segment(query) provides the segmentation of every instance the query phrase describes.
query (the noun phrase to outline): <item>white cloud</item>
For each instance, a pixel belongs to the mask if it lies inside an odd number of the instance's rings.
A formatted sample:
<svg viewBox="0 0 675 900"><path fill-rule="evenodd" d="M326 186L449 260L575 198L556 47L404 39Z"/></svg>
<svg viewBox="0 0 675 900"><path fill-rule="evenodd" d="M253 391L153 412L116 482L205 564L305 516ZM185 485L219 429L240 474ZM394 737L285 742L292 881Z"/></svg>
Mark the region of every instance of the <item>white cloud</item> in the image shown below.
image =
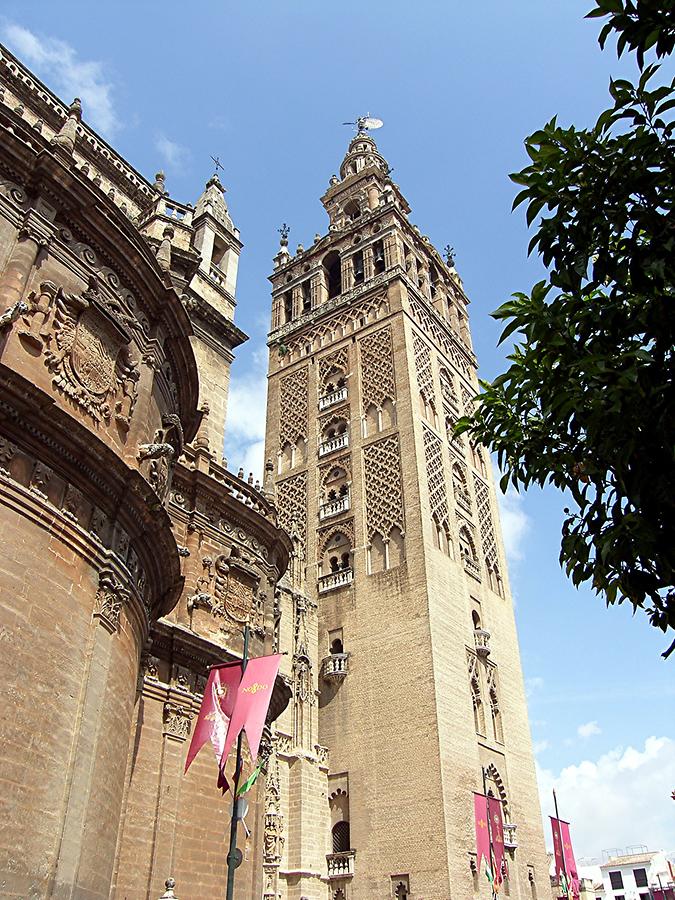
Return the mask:
<svg viewBox="0 0 675 900"><path fill-rule="evenodd" d="M262 480L264 457L264 439L265 435L267 383L266 372L266 352L262 350L255 353L253 357L253 368L245 373L237 373L235 368L230 387L226 428L226 448L228 455L228 466L231 471L237 471L240 466L244 468L246 475L252 471L255 478Z"/></svg>
<svg viewBox="0 0 675 900"><path fill-rule="evenodd" d="M601 729L596 721L590 721L586 723L578 726L577 731L578 736L584 739L587 739L591 737L602 733Z"/></svg>
<svg viewBox="0 0 675 900"><path fill-rule="evenodd" d="M187 148L171 140L161 133L155 140L155 147L167 168L172 169L178 169L182 167L187 163L189 156L189 152Z"/></svg>
<svg viewBox="0 0 675 900"><path fill-rule="evenodd" d="M523 496L515 491L512 487L509 487L504 495L497 491L500 511L500 518L507 559L511 563L521 560L524 554L523 542L530 528L530 520L523 507Z"/></svg>
<svg viewBox="0 0 675 900"><path fill-rule="evenodd" d="M16 55L46 81L67 104L75 97L80 97L83 105L83 116L94 128L110 139L118 129L120 123L112 102L112 85L104 76L104 65L99 61L78 59L78 54L69 44L57 38L41 36L15 23L6 23L1 30L3 40Z"/></svg>
<svg viewBox="0 0 675 900"><path fill-rule="evenodd" d="M536 692L540 691L544 684L544 679L540 676L533 676L525 679L525 686L526 694L528 698L532 697Z"/></svg>
<svg viewBox="0 0 675 900"><path fill-rule="evenodd" d="M566 767L558 775L537 765L540 794L546 813L552 812L551 790L556 789L561 817L571 821L572 837L577 858L600 858L603 848L645 844L651 849L673 849L672 802L670 796L675 780L675 739L653 736L646 739L643 749L617 747L594 761L588 760ZM548 817L544 816L547 843L551 843Z"/></svg>
<svg viewBox="0 0 675 900"><path fill-rule="evenodd" d="M539 741L535 741L533 744L533 751L535 755L539 754L550 748L551 745L549 740L544 739Z"/></svg>

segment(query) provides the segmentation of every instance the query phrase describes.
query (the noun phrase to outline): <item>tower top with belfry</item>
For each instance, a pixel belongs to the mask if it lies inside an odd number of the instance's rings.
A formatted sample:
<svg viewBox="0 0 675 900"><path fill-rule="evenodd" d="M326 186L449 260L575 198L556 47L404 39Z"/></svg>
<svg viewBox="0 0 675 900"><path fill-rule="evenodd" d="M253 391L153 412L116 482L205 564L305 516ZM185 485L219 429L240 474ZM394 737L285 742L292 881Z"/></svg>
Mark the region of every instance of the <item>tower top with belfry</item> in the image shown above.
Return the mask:
<svg viewBox="0 0 675 900"><path fill-rule="evenodd" d="M465 321L464 308L468 302L451 255L444 259L428 238L409 220L410 206L392 177L392 170L364 122L377 120L362 118L355 122L358 131L350 140L338 174L332 175L321 201L329 217L328 232L323 235L317 233L309 247L298 243L294 254L289 246L289 227L285 223L280 230L280 247L274 258L274 270L271 276L273 298L270 343L286 347L285 338L327 315L334 309L355 302L363 293L403 278L408 287L417 292L439 313L445 325L453 317L456 322ZM470 348L468 329L462 325L464 343Z"/></svg>

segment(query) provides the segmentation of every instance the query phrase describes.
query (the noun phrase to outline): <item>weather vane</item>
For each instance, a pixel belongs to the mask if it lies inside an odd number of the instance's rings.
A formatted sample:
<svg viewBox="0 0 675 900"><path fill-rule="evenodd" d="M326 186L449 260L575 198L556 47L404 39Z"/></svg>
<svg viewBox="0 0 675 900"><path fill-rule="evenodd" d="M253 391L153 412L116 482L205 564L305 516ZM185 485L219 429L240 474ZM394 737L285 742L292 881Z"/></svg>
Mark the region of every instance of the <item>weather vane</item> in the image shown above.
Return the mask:
<svg viewBox="0 0 675 900"><path fill-rule="evenodd" d="M219 169L224 171L224 167L221 163L219 157L210 156L210 157L214 163L217 175Z"/></svg>
<svg viewBox="0 0 675 900"><path fill-rule="evenodd" d="M362 134L370 130L376 130L383 126L383 122L380 118L371 117L369 113L365 116L357 117L354 122L344 122L343 125L347 125L356 126L357 134Z"/></svg>

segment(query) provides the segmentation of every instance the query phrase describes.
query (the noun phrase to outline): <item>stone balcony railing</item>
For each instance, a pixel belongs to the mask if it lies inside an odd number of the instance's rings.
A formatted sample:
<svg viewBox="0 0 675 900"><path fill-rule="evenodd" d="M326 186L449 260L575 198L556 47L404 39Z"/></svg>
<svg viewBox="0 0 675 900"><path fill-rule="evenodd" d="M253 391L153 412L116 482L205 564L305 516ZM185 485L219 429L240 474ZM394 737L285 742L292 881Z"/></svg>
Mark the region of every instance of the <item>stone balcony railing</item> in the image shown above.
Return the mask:
<svg viewBox="0 0 675 900"><path fill-rule="evenodd" d="M319 446L319 457L322 457L336 451L347 447L349 443L349 437L347 431L323 442Z"/></svg>
<svg viewBox="0 0 675 900"><path fill-rule="evenodd" d="M337 853L328 854L326 858L329 878L333 879L346 878L351 878L354 874L354 864L356 852L354 849Z"/></svg>
<svg viewBox="0 0 675 900"><path fill-rule="evenodd" d="M481 628L476 628L474 631L474 637L476 652L479 657L487 658L490 654L491 650L489 640L490 642L490 632Z"/></svg>
<svg viewBox="0 0 675 900"><path fill-rule="evenodd" d="M512 823L505 823L503 825L504 843L504 847L509 850L514 850L518 847L516 833L517 825Z"/></svg>
<svg viewBox="0 0 675 900"><path fill-rule="evenodd" d="M318 589L319 593L323 593L349 585L353 579L353 572L351 568L345 568L319 577L318 584Z"/></svg>
<svg viewBox="0 0 675 900"><path fill-rule="evenodd" d="M457 488L455 491L455 496L458 503L461 506L468 512L471 513L471 500L470 496L467 492Z"/></svg>
<svg viewBox="0 0 675 900"><path fill-rule="evenodd" d="M348 494L322 504L319 509L319 519L322 520L329 518L349 510L350 506L350 499Z"/></svg>
<svg viewBox="0 0 675 900"><path fill-rule="evenodd" d="M345 653L333 653L323 659L322 672L324 679L329 680L342 681L348 675L348 664L349 654Z"/></svg>
<svg viewBox="0 0 675 900"><path fill-rule="evenodd" d="M478 563L468 554L464 554L462 557L462 561L466 572L475 578L480 581L480 568Z"/></svg>
<svg viewBox="0 0 675 900"><path fill-rule="evenodd" d="M212 280L219 286L225 289L226 283L226 279L225 274L216 264L212 262L209 266L209 275Z"/></svg>
<svg viewBox="0 0 675 900"><path fill-rule="evenodd" d="M318 405L319 410L323 411L347 399L348 393L346 386L325 395L319 398Z"/></svg>

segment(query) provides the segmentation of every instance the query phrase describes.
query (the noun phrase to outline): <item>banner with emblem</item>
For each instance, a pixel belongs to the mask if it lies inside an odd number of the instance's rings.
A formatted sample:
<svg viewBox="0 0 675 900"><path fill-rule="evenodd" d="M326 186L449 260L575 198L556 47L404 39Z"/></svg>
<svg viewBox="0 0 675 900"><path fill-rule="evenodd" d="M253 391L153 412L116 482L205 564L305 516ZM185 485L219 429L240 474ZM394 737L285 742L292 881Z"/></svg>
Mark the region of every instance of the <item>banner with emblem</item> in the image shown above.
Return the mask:
<svg viewBox="0 0 675 900"><path fill-rule="evenodd" d="M240 661L230 664L215 666L210 669L198 717L189 747L184 770L186 772L199 751L206 742L210 740L220 768L218 786L227 789L227 784L224 774L224 764L227 757L223 755L228 728L233 712L238 689L242 678L242 665Z"/></svg>
<svg viewBox="0 0 675 900"><path fill-rule="evenodd" d="M246 733L251 757L251 765L256 763L260 741L280 662L281 654L254 658L249 660L238 688L222 754L221 768L223 768L232 745L242 730Z"/></svg>
<svg viewBox="0 0 675 900"><path fill-rule="evenodd" d="M490 822L490 833L494 863L493 868L494 877L493 882L493 888L496 894L499 890L504 880L504 839L502 809L502 801L490 795L487 799L487 805Z"/></svg>
<svg viewBox="0 0 675 900"><path fill-rule="evenodd" d="M474 817L476 840L477 869L479 873L481 870L481 863L484 858L488 868L491 868L490 838L489 836L488 823L487 798L484 794L474 793Z"/></svg>

